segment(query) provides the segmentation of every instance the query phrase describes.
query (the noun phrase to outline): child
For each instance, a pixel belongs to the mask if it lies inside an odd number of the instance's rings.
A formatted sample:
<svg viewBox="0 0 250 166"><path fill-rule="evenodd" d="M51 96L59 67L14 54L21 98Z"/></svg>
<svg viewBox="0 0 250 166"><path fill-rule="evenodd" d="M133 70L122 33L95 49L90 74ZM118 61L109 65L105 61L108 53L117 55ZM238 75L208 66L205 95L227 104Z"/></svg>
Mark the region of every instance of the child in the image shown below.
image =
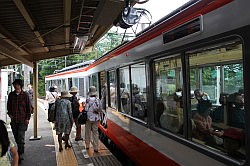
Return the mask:
<svg viewBox="0 0 250 166"><path fill-rule="evenodd" d="M11 162L10 158L13 158L13 164L14 166L18 166L18 154L16 148L15 149L14 144L10 142L8 135L7 129L6 129L4 121L0 120L0 153L0 165L3 166L1 165L7 166L11 166Z"/></svg>

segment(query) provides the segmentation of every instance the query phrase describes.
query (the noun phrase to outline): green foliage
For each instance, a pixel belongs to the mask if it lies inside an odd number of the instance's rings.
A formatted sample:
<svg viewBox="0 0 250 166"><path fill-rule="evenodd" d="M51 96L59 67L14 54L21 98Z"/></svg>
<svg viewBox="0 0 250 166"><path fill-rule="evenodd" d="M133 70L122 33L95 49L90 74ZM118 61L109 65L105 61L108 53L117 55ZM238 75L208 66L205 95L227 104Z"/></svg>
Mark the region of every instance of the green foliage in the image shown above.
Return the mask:
<svg viewBox="0 0 250 166"><path fill-rule="evenodd" d="M225 65L224 71L225 83L225 91L228 92L234 92L240 90L238 89L243 87L243 68L242 64L233 64L231 65Z"/></svg>
<svg viewBox="0 0 250 166"><path fill-rule="evenodd" d="M44 60L39 61L38 66L38 92L39 96L44 96L45 94L45 76L53 74L55 70L59 70L65 67L73 65L79 63L83 62L83 57L84 55L79 54L76 54L72 55L65 57L56 58Z"/></svg>
<svg viewBox="0 0 250 166"><path fill-rule="evenodd" d="M97 57L99 57L111 50L113 49L122 43L123 35L124 34L120 34L113 31L109 31L109 32L105 34L103 38L97 43L96 44L94 47L94 51L97 55ZM126 40L130 39L129 38L129 36L125 35L124 38Z"/></svg>
<svg viewBox="0 0 250 166"><path fill-rule="evenodd" d="M213 67L206 67L202 68L202 77L203 85L214 85L216 84L216 80L217 76L216 66L211 66Z"/></svg>

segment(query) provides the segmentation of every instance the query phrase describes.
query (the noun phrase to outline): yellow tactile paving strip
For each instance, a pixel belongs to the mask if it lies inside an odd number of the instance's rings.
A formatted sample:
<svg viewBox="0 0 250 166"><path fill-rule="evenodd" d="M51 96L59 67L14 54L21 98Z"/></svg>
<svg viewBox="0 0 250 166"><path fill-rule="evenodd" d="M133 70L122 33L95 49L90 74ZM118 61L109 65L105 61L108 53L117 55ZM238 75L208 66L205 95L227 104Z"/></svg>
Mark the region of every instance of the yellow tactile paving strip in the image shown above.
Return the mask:
<svg viewBox="0 0 250 166"><path fill-rule="evenodd" d="M64 143L63 146L63 151L59 152L59 145L57 139L56 131L54 130L53 129L52 123L51 125L53 134L53 136L55 144L56 158L57 162L57 166L78 166L77 160L73 151L71 147L69 150L69 148L65 150L64 147Z"/></svg>

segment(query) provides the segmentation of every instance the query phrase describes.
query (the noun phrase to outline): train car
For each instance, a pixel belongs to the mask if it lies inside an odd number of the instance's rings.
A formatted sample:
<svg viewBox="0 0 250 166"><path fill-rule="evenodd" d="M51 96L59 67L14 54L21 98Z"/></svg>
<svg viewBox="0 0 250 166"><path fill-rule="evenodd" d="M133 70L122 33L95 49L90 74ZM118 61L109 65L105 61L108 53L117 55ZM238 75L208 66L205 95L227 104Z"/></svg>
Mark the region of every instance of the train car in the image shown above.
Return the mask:
<svg viewBox="0 0 250 166"><path fill-rule="evenodd" d="M101 139L108 144L119 153L126 155L130 165L185 165L189 166L212 165L248 165L250 160L249 128L250 118L249 112L245 111L250 109L249 100L243 100L249 98L249 79L247 72L250 67L250 9L249 11L250 1L246 0L192 0L166 16L142 32L133 40L120 46L106 54L85 68L77 70L77 75L83 75L92 80L88 82L88 86L93 85L98 88L100 98L107 103L105 110L105 120L100 123Z"/></svg>
<svg viewBox="0 0 250 166"><path fill-rule="evenodd" d="M90 60L90 61L83 62L78 64L66 67L60 70L56 70L54 73L54 74L46 76L45 79L45 89L47 90L52 86L57 86L58 88L58 92L60 93L61 91L70 90L71 87L74 86L78 88L80 97L86 97L87 94L86 93L85 87L89 84L88 81L89 81L88 76L83 72L79 72L79 70L83 70L92 63L94 62L94 60ZM92 80L92 79L90 80L91 82Z"/></svg>

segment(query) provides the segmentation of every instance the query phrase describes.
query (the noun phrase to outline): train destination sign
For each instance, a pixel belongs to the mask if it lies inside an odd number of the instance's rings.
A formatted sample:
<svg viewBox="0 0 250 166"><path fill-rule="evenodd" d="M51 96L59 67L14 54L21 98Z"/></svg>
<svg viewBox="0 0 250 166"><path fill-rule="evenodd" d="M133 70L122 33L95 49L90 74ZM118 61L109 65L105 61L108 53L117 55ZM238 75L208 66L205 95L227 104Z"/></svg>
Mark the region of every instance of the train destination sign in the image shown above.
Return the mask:
<svg viewBox="0 0 250 166"><path fill-rule="evenodd" d="M196 33L201 32L202 28L201 25L201 17L199 17L186 23L178 27L163 34L163 42L164 44L169 43L176 40L189 36Z"/></svg>

